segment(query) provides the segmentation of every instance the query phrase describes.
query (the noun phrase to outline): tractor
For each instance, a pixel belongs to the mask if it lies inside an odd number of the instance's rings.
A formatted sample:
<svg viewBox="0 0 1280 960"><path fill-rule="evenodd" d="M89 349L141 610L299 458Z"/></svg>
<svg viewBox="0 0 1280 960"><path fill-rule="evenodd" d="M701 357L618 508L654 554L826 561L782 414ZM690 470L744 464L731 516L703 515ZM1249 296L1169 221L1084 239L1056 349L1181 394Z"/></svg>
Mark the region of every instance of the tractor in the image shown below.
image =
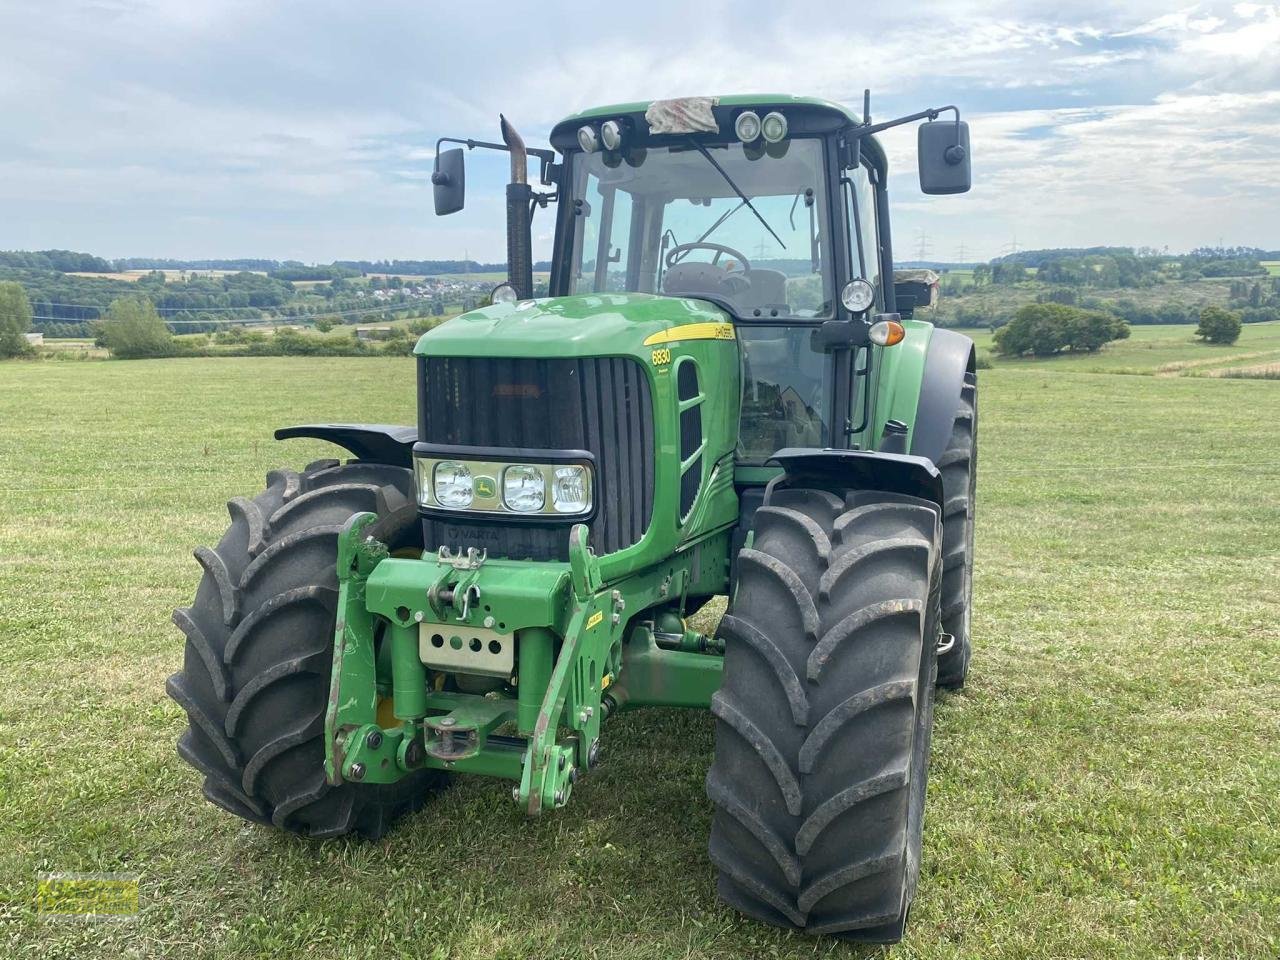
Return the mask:
<svg viewBox="0 0 1280 960"><path fill-rule="evenodd" d="M874 943L900 940L917 885L936 687L960 687L969 668L976 452L976 368L973 342L913 315L934 296L927 276L895 279L882 129L918 121L919 186L928 195L970 188L969 130L953 106L873 124L868 94L860 112L812 97L762 95L685 98L599 107L567 118L550 131L550 149L530 148L504 117L501 142L441 138L431 179L437 215L464 207L466 150L506 150L512 169L506 196L508 278L485 305L432 328L416 343L417 425L315 423L276 430L275 437L328 440L350 456L269 473L262 493L229 501L230 527L217 546L194 551L204 573L192 604L173 613L186 641L183 665L166 687L190 718L177 752L202 774L206 799L241 818L310 837L381 836L396 818L420 807L449 776L479 775L508 781L513 803L530 816L560 809L603 759L610 717L646 706L710 709L715 744L705 785L711 811L709 854L721 899L754 919L787 928ZM556 221L546 296L535 296L531 222L542 209ZM690 628L689 617L718 596L728 604L711 635Z"/></svg>

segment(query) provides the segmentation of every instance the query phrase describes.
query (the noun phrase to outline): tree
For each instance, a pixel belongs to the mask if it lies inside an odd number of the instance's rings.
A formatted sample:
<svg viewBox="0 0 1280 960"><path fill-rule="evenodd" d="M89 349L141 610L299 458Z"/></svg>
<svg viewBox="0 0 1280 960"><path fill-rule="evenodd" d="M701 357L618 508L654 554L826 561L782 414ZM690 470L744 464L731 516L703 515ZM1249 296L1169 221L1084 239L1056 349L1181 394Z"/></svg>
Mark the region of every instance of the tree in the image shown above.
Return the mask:
<svg viewBox="0 0 1280 960"><path fill-rule="evenodd" d="M101 323L100 337L102 342L114 357L124 359L171 356L174 352L174 341L172 335L160 317L151 301L142 297L129 297L115 300L109 306L106 319Z"/></svg>
<svg viewBox="0 0 1280 960"><path fill-rule="evenodd" d="M327 333L334 329L335 321L328 317L318 317L314 325L316 330L321 333Z"/></svg>
<svg viewBox="0 0 1280 960"><path fill-rule="evenodd" d="M1014 261L1002 261L994 264L991 269L991 282L996 285L1017 283L1027 279L1027 272L1025 267L1022 263Z"/></svg>
<svg viewBox="0 0 1280 960"><path fill-rule="evenodd" d="M0 282L0 357L13 357L27 352L28 345L24 335L30 329L32 313L26 292L20 284L15 282Z"/></svg>
<svg viewBox="0 0 1280 960"><path fill-rule="evenodd" d="M1095 352L1108 342L1129 337L1129 327L1123 320L1103 311L1086 310L1058 303L1031 303L1020 308L1009 323L996 331L994 342L997 352L1007 356L1019 356L1030 353L1035 356L1049 356L1064 350Z"/></svg>
<svg viewBox="0 0 1280 960"><path fill-rule="evenodd" d="M1210 305L1201 310L1196 336L1210 343L1219 344L1234 344L1241 334L1241 319L1238 313L1216 306Z"/></svg>

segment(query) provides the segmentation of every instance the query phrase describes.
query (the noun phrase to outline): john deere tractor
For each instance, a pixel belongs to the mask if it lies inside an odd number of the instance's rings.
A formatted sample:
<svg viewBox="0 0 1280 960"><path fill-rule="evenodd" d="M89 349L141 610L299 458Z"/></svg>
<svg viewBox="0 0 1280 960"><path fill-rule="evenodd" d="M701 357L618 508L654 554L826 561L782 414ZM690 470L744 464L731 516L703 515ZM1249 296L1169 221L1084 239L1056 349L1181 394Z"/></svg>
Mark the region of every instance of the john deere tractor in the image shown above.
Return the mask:
<svg viewBox="0 0 1280 960"><path fill-rule="evenodd" d="M486 305L433 328L416 344L417 425L315 424L276 430L277 438L322 438L350 455L270 473L262 493L229 501L230 528L216 547L195 550L204 573L192 605L173 614L186 639L184 664L167 689L190 716L178 752L203 774L206 797L235 816L312 837L380 836L395 818L422 805L446 776L479 775L506 781L515 805L532 816L560 809L605 755L610 717L646 706L710 709L716 740L705 789L714 810L708 849L723 900L764 923L873 942L900 939L917 884L935 685L960 686L968 669L976 450L976 374L972 341L911 316L933 296L927 277L894 282L885 155L874 133L917 121L919 181L925 193L960 193L970 186L968 129L951 106L881 123L824 100L769 94L611 105L569 117L550 131L551 149L528 148L504 118L501 142L442 140L432 178L438 215L463 207L465 150L507 150L512 174L506 195L509 278ZM543 209L556 217L548 296L534 297L530 221ZM691 630L687 618L720 594L729 604L713 635Z"/></svg>

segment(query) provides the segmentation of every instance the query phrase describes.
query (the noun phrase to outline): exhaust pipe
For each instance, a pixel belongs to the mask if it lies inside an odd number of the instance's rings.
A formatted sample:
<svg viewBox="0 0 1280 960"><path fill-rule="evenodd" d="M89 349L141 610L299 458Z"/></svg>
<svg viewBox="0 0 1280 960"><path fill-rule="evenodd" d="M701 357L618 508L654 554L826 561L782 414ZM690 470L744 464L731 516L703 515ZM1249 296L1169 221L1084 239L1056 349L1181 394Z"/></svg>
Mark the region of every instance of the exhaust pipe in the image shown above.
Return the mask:
<svg viewBox="0 0 1280 960"><path fill-rule="evenodd" d="M523 139L511 124L500 113L500 124L503 141L510 151L511 165L511 180L506 189L507 211L507 239L508 281L515 289L519 298L524 299L531 297L533 291L531 237L531 215L532 191L527 181L527 152Z"/></svg>

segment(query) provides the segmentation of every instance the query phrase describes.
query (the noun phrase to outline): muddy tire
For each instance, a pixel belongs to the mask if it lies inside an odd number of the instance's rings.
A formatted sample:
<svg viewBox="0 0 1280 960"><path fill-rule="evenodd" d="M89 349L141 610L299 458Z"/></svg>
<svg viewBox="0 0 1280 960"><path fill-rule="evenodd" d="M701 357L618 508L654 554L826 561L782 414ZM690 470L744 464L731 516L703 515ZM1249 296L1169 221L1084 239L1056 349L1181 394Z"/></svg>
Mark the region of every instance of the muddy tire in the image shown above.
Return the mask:
<svg viewBox="0 0 1280 960"><path fill-rule="evenodd" d="M716 721L715 757L706 786L715 810L708 854L719 872L718 889L721 898L751 917L776 925L871 943L900 940L917 883L932 721L941 574L941 531L937 508L927 502L884 494L857 493L844 500L820 490L781 490L755 514L753 544L739 553L735 591L719 631L726 645L723 685L711 702Z"/></svg>
<svg viewBox="0 0 1280 960"><path fill-rule="evenodd" d="M216 548L198 547L194 555L205 571L192 606L175 609L172 619L186 636L183 670L168 679L167 692L188 714L189 726L178 742L178 754L204 776L203 793L212 803L244 819L316 838L354 833L380 838L395 818L421 805L438 776L422 770L392 785L327 785L324 775L323 721L329 685L337 605L337 534L350 515L364 510L377 513L393 548L411 544L419 535L414 523L412 471L386 465L319 461L301 473L285 470L269 473L266 490L253 499L236 498L228 503L232 524Z"/></svg>
<svg viewBox="0 0 1280 960"><path fill-rule="evenodd" d="M942 613L942 630L954 638L951 648L938 656L938 685L952 690L962 687L966 679L972 654L971 627L973 579L976 477L977 469L977 388L976 373L970 372L965 375L960 402L947 448L937 463L944 485Z"/></svg>

